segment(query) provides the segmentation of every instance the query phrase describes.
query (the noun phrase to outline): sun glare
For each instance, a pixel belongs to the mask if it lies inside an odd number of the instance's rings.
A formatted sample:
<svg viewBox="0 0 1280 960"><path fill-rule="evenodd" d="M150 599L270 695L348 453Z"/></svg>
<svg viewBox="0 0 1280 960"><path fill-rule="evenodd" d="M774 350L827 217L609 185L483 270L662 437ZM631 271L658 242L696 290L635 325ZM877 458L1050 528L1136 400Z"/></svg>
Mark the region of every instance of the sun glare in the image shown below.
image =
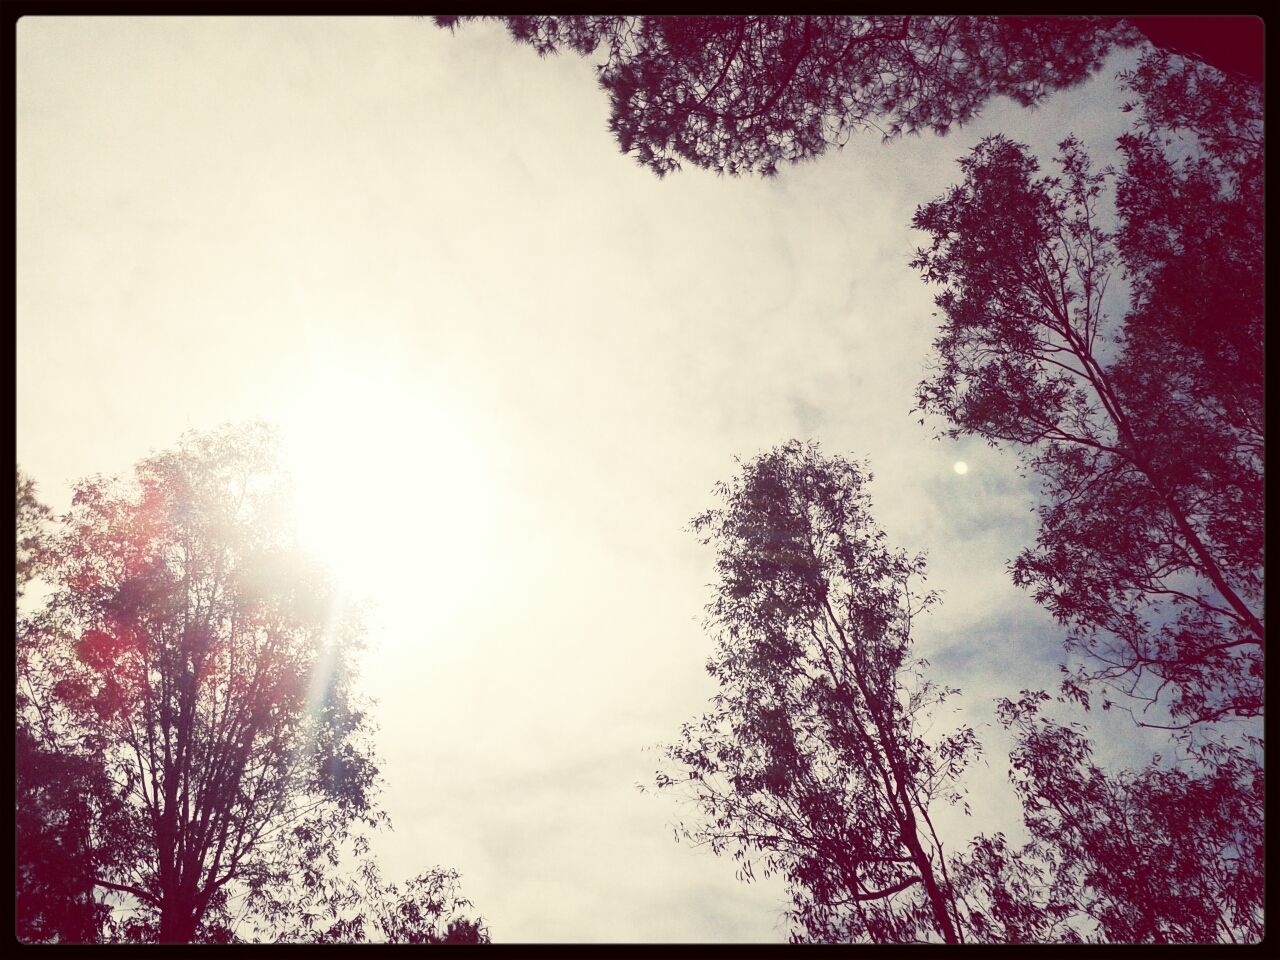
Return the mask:
<svg viewBox="0 0 1280 960"><path fill-rule="evenodd" d="M496 538L495 512L500 491L491 447L448 398L394 369L353 370L350 365L334 364L335 375L295 394L294 404L282 425L287 468L293 480L298 531L304 547L326 564L339 587L352 599L370 599L379 607L387 597L402 597L407 588L437 615L475 596L481 588L483 566Z"/></svg>

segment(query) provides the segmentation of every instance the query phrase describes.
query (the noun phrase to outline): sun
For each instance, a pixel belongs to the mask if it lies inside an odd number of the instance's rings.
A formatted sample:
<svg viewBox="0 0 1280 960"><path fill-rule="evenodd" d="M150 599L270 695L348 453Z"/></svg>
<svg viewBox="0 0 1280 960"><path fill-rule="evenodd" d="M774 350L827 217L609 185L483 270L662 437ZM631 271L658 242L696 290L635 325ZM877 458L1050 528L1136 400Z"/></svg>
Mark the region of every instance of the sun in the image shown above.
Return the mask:
<svg viewBox="0 0 1280 960"><path fill-rule="evenodd" d="M338 587L353 599L380 601L404 596L406 590L437 615L474 597L484 586L483 570L497 540L496 515L501 492L492 444L445 391L389 365L359 367L335 361L328 376L317 376L294 394L281 426L284 462L292 483L297 531L303 547L326 566Z"/></svg>
<svg viewBox="0 0 1280 960"><path fill-rule="evenodd" d="M958 461L954 463L953 469L956 474L961 475L967 474L969 468L966 462L962 461Z"/></svg>

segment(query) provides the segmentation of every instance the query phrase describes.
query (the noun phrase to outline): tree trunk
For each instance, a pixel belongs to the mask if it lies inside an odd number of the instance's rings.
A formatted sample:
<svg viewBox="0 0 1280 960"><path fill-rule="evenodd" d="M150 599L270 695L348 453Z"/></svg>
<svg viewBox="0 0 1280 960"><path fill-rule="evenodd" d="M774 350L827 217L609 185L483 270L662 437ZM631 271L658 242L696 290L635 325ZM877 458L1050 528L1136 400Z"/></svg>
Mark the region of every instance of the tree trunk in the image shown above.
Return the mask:
<svg viewBox="0 0 1280 960"><path fill-rule="evenodd" d="M961 943L953 924L946 895L938 884L933 872L933 866L925 852L916 835L914 816L910 814L907 828L903 832L903 838L914 860L926 890L936 925L945 942L950 943Z"/></svg>
<svg viewBox="0 0 1280 960"><path fill-rule="evenodd" d="M194 904L188 900L180 898L172 900L167 900L162 904L158 939L162 943L190 943L194 938L198 920Z"/></svg>

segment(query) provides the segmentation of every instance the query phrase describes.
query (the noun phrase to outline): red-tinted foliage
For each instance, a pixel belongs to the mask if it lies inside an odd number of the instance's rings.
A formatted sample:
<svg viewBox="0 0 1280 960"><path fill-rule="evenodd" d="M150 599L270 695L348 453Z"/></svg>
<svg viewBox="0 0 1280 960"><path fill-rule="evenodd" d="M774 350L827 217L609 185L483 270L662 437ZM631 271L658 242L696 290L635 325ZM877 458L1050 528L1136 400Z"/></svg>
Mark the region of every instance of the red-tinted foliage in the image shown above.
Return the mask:
<svg viewBox="0 0 1280 960"><path fill-rule="evenodd" d="M82 764L101 789L89 812L114 804L114 823L86 825L88 888L126 898L134 914L113 927L114 935L149 940L225 939L230 936L226 907L229 886L248 891L281 853L280 837L289 825L306 819L340 837L355 821L372 819L371 795L376 775L367 743L365 714L353 703L349 680L357 634L328 597L322 578L293 550L275 496L273 439L265 430L249 428L188 437L181 448L139 463L134 481L94 478L81 484L44 565L54 591L41 612L19 625L20 719L41 732L47 755ZM19 844L19 860L40 872L37 840Z"/></svg>
<svg viewBox="0 0 1280 960"><path fill-rule="evenodd" d="M1263 771L1256 758L1257 740L1233 748L1211 743L1194 748L1174 766L1159 759L1138 771L1107 772L1092 762L1092 746L1079 729L1055 723L1037 715L1045 695L1025 695L1018 702L1002 701L1001 721L1020 735L1011 777L1021 799L1032 841L1021 853L1022 862L1036 865L1052 881L1041 888L1042 895L1059 904L1070 904L1078 927L1091 938L1108 942L1143 943L1257 942L1263 934Z"/></svg>
<svg viewBox="0 0 1280 960"><path fill-rule="evenodd" d="M1025 105L1037 104L1053 91L1080 82L1097 69L1112 46L1134 43L1138 35L1112 18L1092 17L877 16L510 16L503 18L516 40L530 44L542 54L568 49L587 55L603 47L607 58L598 76L611 101L610 127L623 150L660 176L677 169L682 161L723 173L775 174L780 164L803 160L844 142L853 131L871 129L887 139L924 129L940 133L972 119L989 99L1003 94ZM462 17L436 17L441 26L453 27Z"/></svg>
<svg viewBox="0 0 1280 960"><path fill-rule="evenodd" d="M1015 446L1043 483L1040 536L1014 563L1014 578L1071 629L1067 643L1087 656L1067 687L1081 696L1090 682L1163 704L1176 723L1195 723L1261 712L1262 646L1262 349L1261 117L1258 90L1203 67L1151 54L1126 81L1139 96L1139 128L1120 142L1128 162L1118 184L1119 231L1103 230L1108 171L1096 171L1074 138L1060 144L1060 176L1038 176L1039 164L1024 147L1003 137L986 138L961 164L965 182L916 212L915 225L933 238L912 264L942 288L936 299L944 321L934 371L919 389L919 407L950 421L949 435L971 434ZM1106 290L1117 271L1131 283L1128 312L1118 324ZM1178 130L1194 135L1192 143L1174 143Z"/></svg>

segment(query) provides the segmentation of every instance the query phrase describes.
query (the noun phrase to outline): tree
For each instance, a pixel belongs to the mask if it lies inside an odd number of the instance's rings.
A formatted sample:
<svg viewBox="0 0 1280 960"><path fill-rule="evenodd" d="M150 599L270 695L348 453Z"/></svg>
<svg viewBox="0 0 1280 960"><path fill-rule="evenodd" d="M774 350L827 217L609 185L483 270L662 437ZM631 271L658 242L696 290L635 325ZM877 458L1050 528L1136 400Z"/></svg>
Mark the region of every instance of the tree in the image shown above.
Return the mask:
<svg viewBox="0 0 1280 960"><path fill-rule="evenodd" d="M16 577L17 599L21 601L26 587L37 575L47 558L49 547L47 525L50 514L49 509L36 497L34 481L23 476L21 469L16 470Z"/></svg>
<svg viewBox="0 0 1280 960"><path fill-rule="evenodd" d="M1263 933L1263 839L1264 803L1262 766L1242 747L1207 744L1194 748L1177 766L1163 765L1159 756L1143 770L1106 773L1092 762L1092 746L1075 725L1061 725L1038 715L1046 694L1025 692L1018 701L1001 700L998 710L1002 724L1018 733L1011 778L1020 797L1031 840L1018 859L1024 864L1039 864L1052 879L1053 899L1067 905L1094 930L1091 938L1108 942L1147 943L1259 942Z"/></svg>
<svg viewBox="0 0 1280 960"><path fill-rule="evenodd" d="M1052 867L1027 848L1011 849L1004 834L997 832L992 836L980 835L971 841L968 848L953 856L949 868L955 888L957 908L969 943L1085 943L1073 890L1065 890L1056 882Z"/></svg>
<svg viewBox="0 0 1280 960"><path fill-rule="evenodd" d="M461 913L472 906L471 902L459 894L457 872L436 869L419 875L406 883L402 890L392 883L385 886L382 897L377 900L376 921L379 935L385 942L396 943L446 944L486 944L491 941L487 927L482 918L471 919Z"/></svg>
<svg viewBox="0 0 1280 960"><path fill-rule="evenodd" d="M723 173L776 174L779 163L803 161L845 141L852 132L872 127L887 140L924 129L940 133L972 119L989 99L1003 94L1028 107L1041 101L1051 92L1078 83L1097 70L1112 46L1133 44L1140 36L1115 18L1069 17L879 16L504 16L512 36L543 54L570 49L587 56L604 45L608 59L599 68L599 80L611 100L610 128L623 150L660 176L678 169L682 161ZM435 17L440 26L452 28L465 17Z"/></svg>
<svg viewBox="0 0 1280 960"><path fill-rule="evenodd" d="M110 792L91 758L81 754L57 754L41 744L39 729L22 715L27 698L20 684L17 692L18 720L15 732L15 839L23 855L16 864L16 934L24 942L82 942L96 939L110 912L95 899L92 879L96 847L89 836L98 811L97 801L110 800ZM16 592L20 606L25 592L48 559L50 510L36 496L34 481L16 471ZM20 620L16 640L19 657L25 644Z"/></svg>
<svg viewBox="0 0 1280 960"><path fill-rule="evenodd" d="M103 820L119 812L101 767L90 754L54 751L42 745L30 724L19 723L15 732L15 842L20 854L16 864L16 934L24 942L96 942L110 918L110 908L95 896L94 874L104 866L109 846L95 842Z"/></svg>
<svg viewBox="0 0 1280 960"><path fill-rule="evenodd" d="M232 886L256 887L277 865L292 831L301 827L341 838L356 824L378 821L372 801L377 771L367 741L369 722L352 689L358 627L334 603L321 575L297 553L283 517L272 433L261 425L186 436L178 449L151 456L138 464L132 481L94 477L79 484L62 533L51 545L48 570L54 594L20 632L20 722L38 733L44 749L72 763L89 756L95 765L77 778L105 777L115 805L112 822L91 825L111 854L93 863L91 882L98 890L125 897L135 913L118 928L125 938L178 942L231 939L226 906ZM19 862L31 864L32 848L19 846Z"/></svg>
<svg viewBox="0 0 1280 960"><path fill-rule="evenodd" d="M922 676L923 662L909 663L911 619L935 601L914 584L923 576L923 560L889 550L870 519L863 467L794 441L750 461L733 482L716 487L722 504L695 519L693 528L716 547L718 579L707 619L717 644L707 668L720 685L711 710L667 748L658 787L687 793L699 810L699 823L679 828L686 839L737 859L741 879L751 880L757 867L786 877L792 901L793 939L1010 943L1087 942L1251 942L1261 939L1263 916L1263 781L1261 765L1250 754L1261 742L1191 744L1173 766L1157 758L1140 770L1105 771L1095 764L1083 727L1042 718L1043 691L998 703L997 717L1018 736L1010 774L1031 840L1015 850L1001 833L977 837L964 850L947 855L929 813L935 799L959 800L958 776L979 747L970 728L927 742L920 727L953 690L937 689Z"/></svg>
<svg viewBox="0 0 1280 960"><path fill-rule="evenodd" d="M1142 15L1125 18L1155 47L1168 54L1197 60L1260 86L1263 82L1265 71L1264 23L1261 17L1240 15L1230 16L1154 16Z"/></svg>
<svg viewBox="0 0 1280 960"><path fill-rule="evenodd" d="M458 872L437 867L422 873L401 886L383 880L376 862L367 856L367 845L357 839L352 851L360 859L354 871L338 872L337 847L315 833L300 831L294 834L294 867L282 870L282 875L261 886L246 905L257 926L257 940L292 943L356 943L489 944L490 935L483 918L468 916L473 904L460 893Z"/></svg>
<svg viewBox="0 0 1280 960"><path fill-rule="evenodd" d="M734 856L748 881L756 864L787 877L799 939L899 942L933 938L954 942L963 939L942 847L929 814L935 800L958 801L957 777L979 745L968 727L930 744L920 725L952 692L924 679L922 661L909 661L912 620L936 600L921 588L925 560L889 549L871 519L865 485L871 479L862 466L792 440L746 464L735 481L716 487L722 505L695 518L692 528L715 547L719 581L707 613L717 648L706 666L719 685L711 710L665 751L670 770L658 773L657 786L689 792L703 821L683 832L688 840Z"/></svg>
<svg viewBox="0 0 1280 960"><path fill-rule="evenodd" d="M1036 177L1039 165L1024 146L999 136L986 138L961 164L965 182L916 211L914 225L933 237L911 264L944 290L935 298L944 321L932 374L918 388L919 409L949 420L946 436L973 435L1015 447L1040 479L1044 495L1036 545L1015 559L1012 575L1070 629L1067 645L1085 658L1066 686L1086 700L1085 685L1100 683L1165 706L1176 726L1260 714L1262 707L1262 458L1261 113L1257 90L1201 65L1153 53L1127 79L1142 105L1139 127L1120 144L1127 161L1118 189L1119 230L1103 231L1100 206L1112 172L1095 170L1078 140L1060 143L1061 177ZM1108 284L1118 269L1130 283L1129 309L1119 324L1109 318ZM1171 133L1180 129L1194 135L1179 159Z"/></svg>
<svg viewBox="0 0 1280 960"><path fill-rule="evenodd" d="M1115 240L1133 288L1128 339L1147 348L1142 365L1156 361L1152 340L1193 368L1184 390L1194 390L1197 403L1223 407L1218 417L1238 432L1251 472L1260 475L1264 419L1263 352L1263 105L1255 87L1193 62L1156 54L1142 58L1137 68L1121 77L1139 99L1125 108L1137 112L1136 129L1119 140L1127 161L1117 183L1117 207L1122 223ZM1256 528L1239 539L1256 540L1261 534L1257 503L1240 504L1239 513L1254 523Z"/></svg>

